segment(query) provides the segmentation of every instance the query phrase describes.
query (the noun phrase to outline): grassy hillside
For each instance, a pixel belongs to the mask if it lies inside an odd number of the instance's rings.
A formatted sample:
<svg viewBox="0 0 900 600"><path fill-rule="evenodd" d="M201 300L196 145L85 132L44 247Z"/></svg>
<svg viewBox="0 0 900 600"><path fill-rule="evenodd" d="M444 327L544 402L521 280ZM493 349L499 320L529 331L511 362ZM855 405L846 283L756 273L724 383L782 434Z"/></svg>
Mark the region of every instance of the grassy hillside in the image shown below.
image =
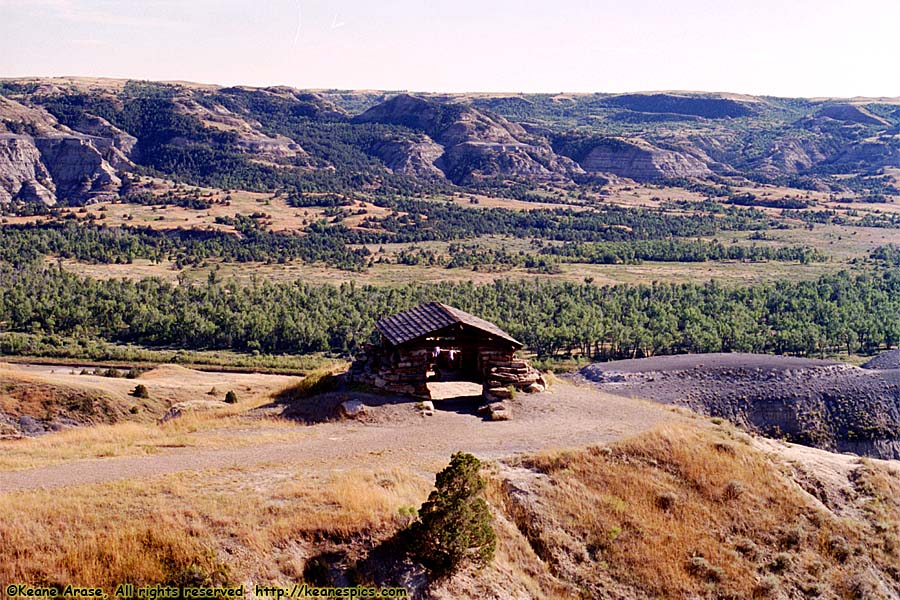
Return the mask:
<svg viewBox="0 0 900 600"><path fill-rule="evenodd" d="M480 597L502 593L524 598L626 597L631 598L750 598L816 596L827 598L893 597L900 589L900 473L895 465L769 443L721 426L697 425L664 428L608 446L544 453L489 465L485 473L498 541L497 559L482 572L463 571L449 579L428 583L422 593L434 598ZM332 564L339 574L408 522L409 509L422 503L431 484L427 477L401 467L358 466L323 477L285 467L204 472L204 477L167 476L151 480L70 488L66 494L38 491L3 496L0 552L15 558L0 565L0 577L17 580L86 583L109 586L125 579L140 584L187 582L291 582L321 578ZM70 532L74 522L79 526L77 538Z"/></svg>

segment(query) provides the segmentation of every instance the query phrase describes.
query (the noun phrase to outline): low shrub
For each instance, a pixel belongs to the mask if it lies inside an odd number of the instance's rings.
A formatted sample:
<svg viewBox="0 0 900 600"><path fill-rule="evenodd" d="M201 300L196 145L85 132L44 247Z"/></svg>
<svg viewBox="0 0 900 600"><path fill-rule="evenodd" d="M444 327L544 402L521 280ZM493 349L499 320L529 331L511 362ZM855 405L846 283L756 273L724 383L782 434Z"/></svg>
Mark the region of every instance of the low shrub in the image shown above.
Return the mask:
<svg viewBox="0 0 900 600"><path fill-rule="evenodd" d="M467 562L486 564L493 558L496 546L496 537L489 508L483 496L485 483L479 473L481 465L479 460L471 454L457 453L452 456L450 464L437 475L435 488L419 511L419 519L406 530L412 555L437 576L448 575Z"/></svg>

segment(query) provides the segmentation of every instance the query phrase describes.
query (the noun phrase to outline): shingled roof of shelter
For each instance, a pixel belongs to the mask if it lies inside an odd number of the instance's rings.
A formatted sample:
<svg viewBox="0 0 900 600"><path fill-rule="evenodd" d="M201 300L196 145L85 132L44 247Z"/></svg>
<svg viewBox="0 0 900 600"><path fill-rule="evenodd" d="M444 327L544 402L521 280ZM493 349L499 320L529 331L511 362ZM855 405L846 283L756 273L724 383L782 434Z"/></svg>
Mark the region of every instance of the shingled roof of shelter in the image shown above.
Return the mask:
<svg viewBox="0 0 900 600"><path fill-rule="evenodd" d="M518 347L523 347L522 343L513 338L494 324L451 306L436 302L430 302L382 319L376 323L376 327L392 345L399 345L438 331L455 324L464 324L505 340Z"/></svg>

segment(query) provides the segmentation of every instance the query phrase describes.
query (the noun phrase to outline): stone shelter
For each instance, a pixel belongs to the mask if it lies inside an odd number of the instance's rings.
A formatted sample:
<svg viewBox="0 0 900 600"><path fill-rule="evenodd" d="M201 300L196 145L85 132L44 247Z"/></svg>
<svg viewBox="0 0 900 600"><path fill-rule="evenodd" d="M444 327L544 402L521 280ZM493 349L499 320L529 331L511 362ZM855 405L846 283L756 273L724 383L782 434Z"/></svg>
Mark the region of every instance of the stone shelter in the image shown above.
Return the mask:
<svg viewBox="0 0 900 600"><path fill-rule="evenodd" d="M491 402L508 398L517 390L529 392L543 391L546 384L541 374L526 361L515 355L524 345L492 323L456 308L437 302L430 302L379 320L376 324L381 343L367 345L364 352L354 360L348 375L349 380L372 386L388 392L426 399L432 397L427 384L432 381L470 381L482 383L485 400Z"/></svg>

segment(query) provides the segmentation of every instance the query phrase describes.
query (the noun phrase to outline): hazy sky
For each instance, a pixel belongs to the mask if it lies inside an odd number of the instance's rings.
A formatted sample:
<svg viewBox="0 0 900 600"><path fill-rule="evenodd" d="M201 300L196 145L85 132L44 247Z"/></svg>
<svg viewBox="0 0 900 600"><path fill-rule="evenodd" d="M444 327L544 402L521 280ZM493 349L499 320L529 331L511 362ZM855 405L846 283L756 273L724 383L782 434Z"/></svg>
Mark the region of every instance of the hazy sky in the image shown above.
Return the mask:
<svg viewBox="0 0 900 600"><path fill-rule="evenodd" d="M900 95L900 0L601 0L591 1L481 0L429 1L297 0L0 0L0 76L74 75L186 80L221 84L286 85L308 88L368 88L425 91L624 91L678 89L809 96Z"/></svg>

